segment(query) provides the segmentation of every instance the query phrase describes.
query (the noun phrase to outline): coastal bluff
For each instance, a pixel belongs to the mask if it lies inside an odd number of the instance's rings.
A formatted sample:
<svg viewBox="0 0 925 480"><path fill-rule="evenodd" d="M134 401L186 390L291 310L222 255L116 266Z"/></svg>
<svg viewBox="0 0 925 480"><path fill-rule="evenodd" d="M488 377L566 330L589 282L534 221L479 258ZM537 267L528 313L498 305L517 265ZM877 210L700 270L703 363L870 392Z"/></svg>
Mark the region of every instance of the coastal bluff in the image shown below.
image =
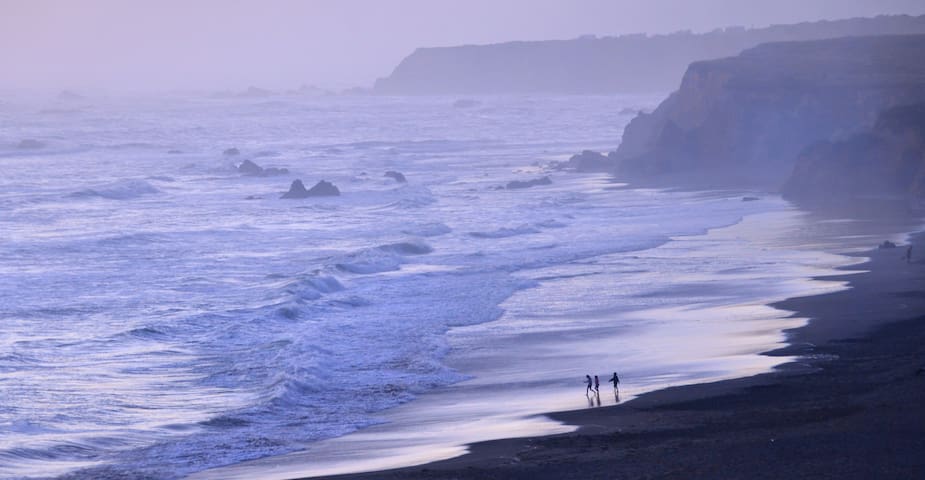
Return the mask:
<svg viewBox="0 0 925 480"><path fill-rule="evenodd" d="M821 142L835 141L873 128L883 112L893 108L925 102L925 35L892 35L764 44L729 58L692 63L684 76L679 90L672 94L651 113L637 115L626 128L621 145L607 156L618 179L665 186L736 187L757 187L777 190L786 183L791 194L818 185L824 188L836 188L837 183L809 183L810 175L822 177L822 163L804 160L804 167L794 170L803 150ZM792 174L807 178L789 180ZM802 155L820 156L818 146L816 152ZM839 168L854 168L846 163Z"/></svg>
<svg viewBox="0 0 925 480"><path fill-rule="evenodd" d="M377 80L372 90L374 94L397 95L485 94L572 94L659 93L674 90L688 65L695 61L727 57L757 45L770 42L811 40L850 36L901 34L925 34L925 16L892 15L772 26L761 28L730 27L702 33L684 31L659 35L638 34L607 37L585 36L567 40L521 41L482 45L419 48L401 61L388 76Z"/></svg>
<svg viewBox="0 0 925 480"><path fill-rule="evenodd" d="M925 200L925 103L890 108L881 113L872 129L863 131L836 141L821 141L801 151L792 175L782 188L783 195L794 202L810 207L837 208L846 201L861 200L875 207L879 204Z"/></svg>

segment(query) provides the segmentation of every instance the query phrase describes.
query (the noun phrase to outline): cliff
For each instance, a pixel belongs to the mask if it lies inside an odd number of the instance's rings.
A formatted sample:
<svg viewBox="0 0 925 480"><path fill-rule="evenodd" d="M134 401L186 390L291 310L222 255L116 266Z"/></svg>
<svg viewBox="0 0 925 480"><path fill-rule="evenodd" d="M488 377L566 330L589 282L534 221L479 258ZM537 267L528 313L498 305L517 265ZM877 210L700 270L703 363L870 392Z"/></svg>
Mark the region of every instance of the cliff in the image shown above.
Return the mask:
<svg viewBox="0 0 925 480"><path fill-rule="evenodd" d="M683 78L680 89L671 95L652 113L638 115L627 127L618 150L609 155L619 178L667 185L706 184L713 186L759 186L777 189L790 176L799 153L810 144L850 134L874 126L880 112L894 106L925 102L925 35L899 36L852 37L802 42L786 42L761 45L734 57L691 64Z"/></svg>
<svg viewBox="0 0 925 480"><path fill-rule="evenodd" d="M595 94L672 91L677 88L677 81L691 62L730 56L762 43L780 41L820 39L855 35L925 34L925 16L880 16L880 17L771 26L759 29L733 27L700 34L687 32L649 36L641 34L599 38L591 36L570 40L515 42L488 45L429 48L420 48L404 59L387 78L378 79L373 92L381 94L482 94L529 93Z"/></svg>
<svg viewBox="0 0 925 480"><path fill-rule="evenodd" d="M809 207L835 208L848 205L855 209L859 201L874 206L886 204L901 207L916 206L925 200L925 103L895 107L882 112L872 129L857 133L839 141L824 141L811 145L802 151L791 176L781 189L786 198Z"/></svg>

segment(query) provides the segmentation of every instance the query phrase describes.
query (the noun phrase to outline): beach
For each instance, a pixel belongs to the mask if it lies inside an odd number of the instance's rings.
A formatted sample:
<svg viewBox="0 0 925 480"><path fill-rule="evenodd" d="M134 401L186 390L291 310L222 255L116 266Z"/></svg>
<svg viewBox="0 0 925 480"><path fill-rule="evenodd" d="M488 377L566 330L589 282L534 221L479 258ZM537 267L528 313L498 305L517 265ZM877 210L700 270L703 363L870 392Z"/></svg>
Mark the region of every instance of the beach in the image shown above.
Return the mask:
<svg viewBox="0 0 925 480"><path fill-rule="evenodd" d="M913 263L903 261L904 247L863 252L868 262L851 268L865 271L844 276L851 288L834 293L789 299L774 306L811 319L809 325L789 332L789 346L766 354L797 357L773 372L740 379L671 388L649 393L617 406L553 413L549 417L581 428L574 432L550 436L492 441L471 445L469 454L453 459L409 468L327 478L425 479L498 478L921 478L925 471L925 457L920 456L925 443L925 412L921 407L925 394L925 341L925 263L920 256L925 247L922 234L913 235ZM612 392L605 387L601 396Z"/></svg>

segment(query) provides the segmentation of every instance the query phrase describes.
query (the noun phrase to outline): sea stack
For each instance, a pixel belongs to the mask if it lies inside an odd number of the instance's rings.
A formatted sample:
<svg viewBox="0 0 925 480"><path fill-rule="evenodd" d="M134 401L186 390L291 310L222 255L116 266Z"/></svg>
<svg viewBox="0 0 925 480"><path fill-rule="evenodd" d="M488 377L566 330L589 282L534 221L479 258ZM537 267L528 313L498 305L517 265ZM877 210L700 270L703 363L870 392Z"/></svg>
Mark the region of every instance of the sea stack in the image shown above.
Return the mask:
<svg viewBox="0 0 925 480"><path fill-rule="evenodd" d="M336 186L329 182L322 180L310 189L306 189L303 183L300 179L296 179L292 183L288 192L282 195L281 199L299 199L311 197L328 196L340 196L340 191Z"/></svg>

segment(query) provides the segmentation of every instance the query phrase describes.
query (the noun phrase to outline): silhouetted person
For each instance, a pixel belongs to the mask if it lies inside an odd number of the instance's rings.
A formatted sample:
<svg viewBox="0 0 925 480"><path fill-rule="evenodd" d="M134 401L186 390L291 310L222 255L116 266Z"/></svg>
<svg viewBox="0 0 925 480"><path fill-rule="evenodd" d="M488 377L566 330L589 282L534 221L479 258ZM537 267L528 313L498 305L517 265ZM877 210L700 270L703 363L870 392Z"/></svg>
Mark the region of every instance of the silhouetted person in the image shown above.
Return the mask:
<svg viewBox="0 0 925 480"><path fill-rule="evenodd" d="M909 245L907 248L905 255L905 259L907 260L907 263L911 263L912 251L912 245Z"/></svg>
<svg viewBox="0 0 925 480"><path fill-rule="evenodd" d="M586 390L586 395L588 395L591 391L593 386L593 382L591 377L589 376L591 375L586 375L586 381L587 385Z"/></svg>
<svg viewBox="0 0 925 480"><path fill-rule="evenodd" d="M616 370L613 374L612 378L607 381L614 383L613 384L613 386L614 390L618 390L619 378L617 373Z"/></svg>
<svg viewBox="0 0 925 480"><path fill-rule="evenodd" d="M597 375L595 375L594 378L594 388L596 392L599 392L599 379Z"/></svg>

